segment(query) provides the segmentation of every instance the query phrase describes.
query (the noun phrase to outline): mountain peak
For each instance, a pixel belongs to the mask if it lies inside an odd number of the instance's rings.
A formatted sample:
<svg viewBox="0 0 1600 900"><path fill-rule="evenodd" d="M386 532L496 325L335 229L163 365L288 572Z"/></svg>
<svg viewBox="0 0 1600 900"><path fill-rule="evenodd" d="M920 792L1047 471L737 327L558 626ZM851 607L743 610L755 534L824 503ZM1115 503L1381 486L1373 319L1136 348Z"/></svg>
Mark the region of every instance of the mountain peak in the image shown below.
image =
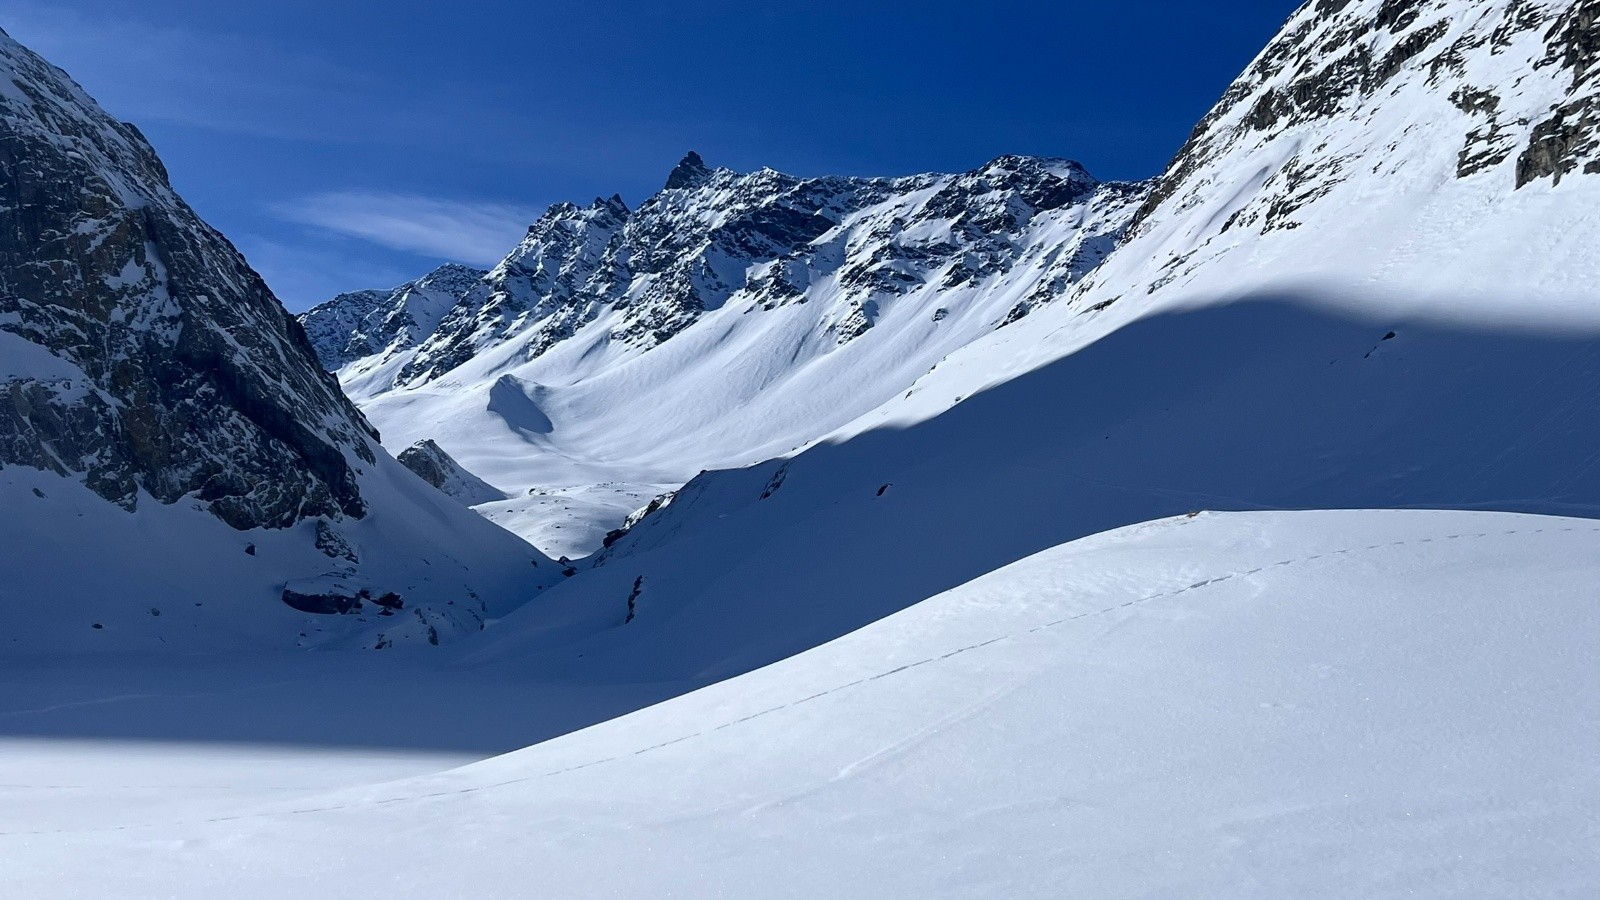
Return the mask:
<svg viewBox="0 0 1600 900"><path fill-rule="evenodd" d="M665 186L666 190L695 187L703 183L710 176L711 171L699 154L691 149L671 172Z"/></svg>

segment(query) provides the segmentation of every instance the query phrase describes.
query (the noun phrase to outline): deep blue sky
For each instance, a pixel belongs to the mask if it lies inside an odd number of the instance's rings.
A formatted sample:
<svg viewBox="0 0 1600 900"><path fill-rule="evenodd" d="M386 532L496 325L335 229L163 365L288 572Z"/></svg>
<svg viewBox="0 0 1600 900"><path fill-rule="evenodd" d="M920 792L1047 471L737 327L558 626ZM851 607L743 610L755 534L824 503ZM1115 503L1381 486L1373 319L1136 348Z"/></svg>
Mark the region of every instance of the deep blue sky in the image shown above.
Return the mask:
<svg viewBox="0 0 1600 900"><path fill-rule="evenodd" d="M820 0L767 3L716 0L526 0L522 2L290 0L0 0L0 26L71 73L114 114L137 123L160 151L180 192L243 250L291 309L301 309L340 290L393 285L450 258L486 266L510 249L532 218L550 203L619 192L632 206L658 189L684 150L697 149L712 164L750 170L765 165L796 174L901 174L969 169L1006 152L1078 158L1101 178L1140 178L1158 173L1197 120L1292 11L1297 0L979 2Z"/></svg>

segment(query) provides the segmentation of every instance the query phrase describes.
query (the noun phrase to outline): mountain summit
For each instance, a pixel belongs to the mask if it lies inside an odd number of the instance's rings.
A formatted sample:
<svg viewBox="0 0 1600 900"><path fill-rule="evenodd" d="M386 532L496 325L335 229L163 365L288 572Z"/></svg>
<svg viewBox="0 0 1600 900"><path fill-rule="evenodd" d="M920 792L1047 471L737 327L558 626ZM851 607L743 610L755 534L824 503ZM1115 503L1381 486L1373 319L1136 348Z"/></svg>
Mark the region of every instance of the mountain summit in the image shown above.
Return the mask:
<svg viewBox="0 0 1600 900"><path fill-rule="evenodd" d="M687 189L697 187L711 176L711 171L697 152L690 150L670 173L665 185L665 190Z"/></svg>

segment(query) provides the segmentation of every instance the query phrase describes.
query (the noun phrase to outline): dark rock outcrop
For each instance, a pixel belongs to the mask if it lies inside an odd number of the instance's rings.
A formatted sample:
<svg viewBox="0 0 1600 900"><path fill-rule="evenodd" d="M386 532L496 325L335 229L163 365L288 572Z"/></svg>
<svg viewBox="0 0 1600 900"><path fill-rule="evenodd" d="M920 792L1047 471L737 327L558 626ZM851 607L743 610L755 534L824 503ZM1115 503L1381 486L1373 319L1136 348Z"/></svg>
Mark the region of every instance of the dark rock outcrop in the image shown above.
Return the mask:
<svg viewBox="0 0 1600 900"><path fill-rule="evenodd" d="M424 439L401 451L397 460L433 487L470 505L505 499L504 493L483 481L466 469L431 439Z"/></svg>

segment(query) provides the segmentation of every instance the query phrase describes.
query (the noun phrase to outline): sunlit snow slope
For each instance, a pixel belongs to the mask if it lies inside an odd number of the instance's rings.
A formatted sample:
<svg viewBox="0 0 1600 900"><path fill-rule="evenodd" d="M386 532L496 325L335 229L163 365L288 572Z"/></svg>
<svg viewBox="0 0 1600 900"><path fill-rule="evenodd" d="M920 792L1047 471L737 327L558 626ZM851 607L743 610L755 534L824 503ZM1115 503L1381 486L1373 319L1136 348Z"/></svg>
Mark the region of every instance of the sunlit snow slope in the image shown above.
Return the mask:
<svg viewBox="0 0 1600 900"><path fill-rule="evenodd" d="M1581 896L1600 880L1600 669L1594 665L1600 527L1587 521L1483 512L1353 512L1206 514L1139 525L1047 550L791 660L558 740L435 776L262 801L257 793L170 791L138 806L84 811L40 829L25 803L0 806L0 883L9 895L390 897L395 896L845 896L1340 897ZM67 753L56 766L22 765L36 783L2 789L26 799L62 790L85 759Z"/></svg>

